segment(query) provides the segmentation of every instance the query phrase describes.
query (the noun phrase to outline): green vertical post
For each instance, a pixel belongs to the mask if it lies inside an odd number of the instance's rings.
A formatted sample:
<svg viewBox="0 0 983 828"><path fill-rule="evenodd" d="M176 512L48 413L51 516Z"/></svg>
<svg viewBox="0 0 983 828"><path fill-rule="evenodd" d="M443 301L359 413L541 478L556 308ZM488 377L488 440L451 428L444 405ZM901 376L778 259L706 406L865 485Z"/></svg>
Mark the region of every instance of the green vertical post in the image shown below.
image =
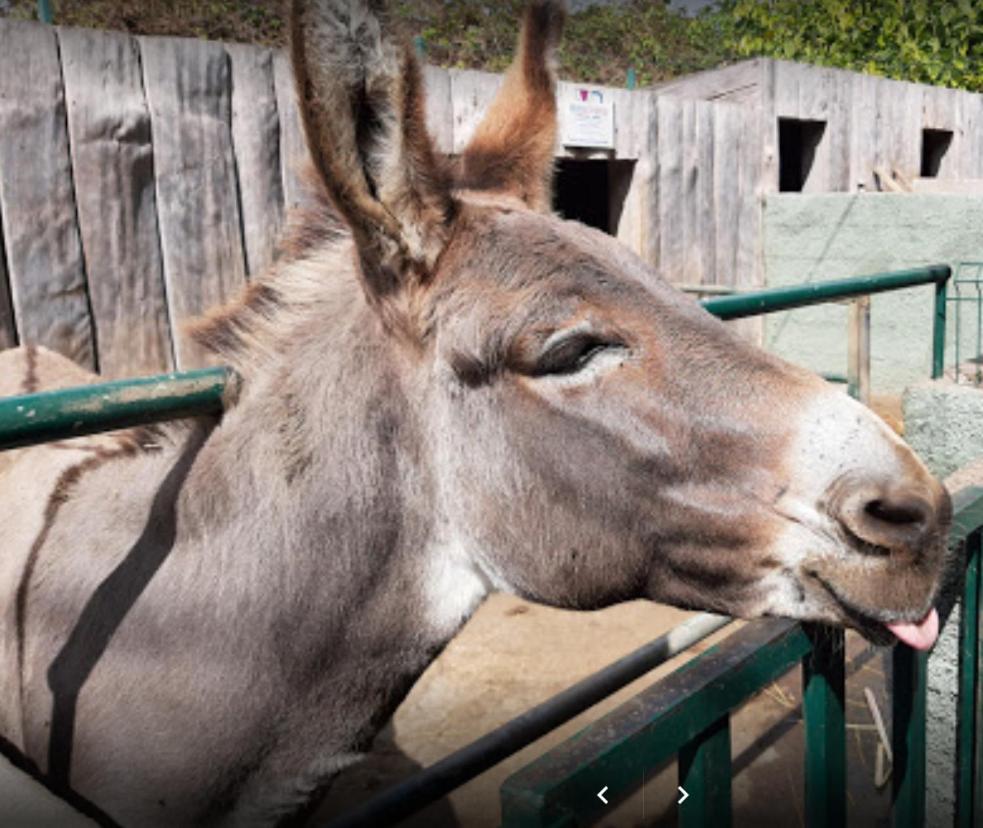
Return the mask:
<svg viewBox="0 0 983 828"><path fill-rule="evenodd" d="M978 531L967 537L967 565L960 613L961 617L959 644L959 690L957 706L956 783L956 828L972 828L976 823L974 819L974 809L978 794L974 789L976 774L976 739L979 715L976 704L980 667L978 659L979 637L980 535Z"/></svg>
<svg viewBox="0 0 983 828"><path fill-rule="evenodd" d="M725 715L709 726L680 750L678 757L679 784L689 796L678 807L677 823L682 828L702 828L709 825L725 828L731 825L732 814L731 799L732 772L729 715Z"/></svg>
<svg viewBox="0 0 983 828"><path fill-rule="evenodd" d="M630 90L634 90L637 85L637 78L635 69L632 67L628 67L626 75L626 88Z"/></svg>
<svg viewBox="0 0 983 828"><path fill-rule="evenodd" d="M983 550L983 542L978 538L981 533L977 532L977 584L976 599L977 617L971 621L974 627L976 640L976 658L975 717L972 749L975 764L972 803L972 825L977 826L983 825L983 674L983 635L981 635L981 619L979 613L983 599Z"/></svg>
<svg viewBox="0 0 983 828"><path fill-rule="evenodd" d="M844 642L842 630L804 623L803 627L813 644L813 649L803 661L803 703L805 734L805 812L808 828L838 828L846 824L846 752L844 700L845 694Z"/></svg>
<svg viewBox="0 0 983 828"><path fill-rule="evenodd" d="M935 302L933 323L932 379L942 378L944 371L945 338L947 303L947 280L941 280L935 283Z"/></svg>
<svg viewBox="0 0 983 828"><path fill-rule="evenodd" d="M923 828L925 821L925 797L926 775L925 757L926 739L926 687L927 655L900 643L894 646L892 657L893 677L892 709L893 713L892 732L893 767L892 778L893 785L892 824L895 828Z"/></svg>
<svg viewBox="0 0 983 828"><path fill-rule="evenodd" d="M40 22L49 24L53 22L53 12L50 0L38 0L37 5L38 18Z"/></svg>

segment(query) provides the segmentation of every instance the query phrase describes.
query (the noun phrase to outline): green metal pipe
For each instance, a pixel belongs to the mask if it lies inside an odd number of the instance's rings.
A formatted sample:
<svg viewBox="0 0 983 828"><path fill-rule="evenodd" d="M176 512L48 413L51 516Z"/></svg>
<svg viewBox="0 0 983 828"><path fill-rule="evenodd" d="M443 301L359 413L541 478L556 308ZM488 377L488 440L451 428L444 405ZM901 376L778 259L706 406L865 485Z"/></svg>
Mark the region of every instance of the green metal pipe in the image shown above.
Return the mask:
<svg viewBox="0 0 983 828"><path fill-rule="evenodd" d="M926 712L927 690L927 654L903 645L896 645L892 652L893 685L892 690L892 824L893 828L921 828L925 825L926 785Z"/></svg>
<svg viewBox="0 0 983 828"><path fill-rule="evenodd" d="M947 279L935 282L935 302L933 320L933 346L932 379L938 379L943 376L944 370L945 337L947 304ZM959 311L957 307L957 320Z"/></svg>
<svg viewBox="0 0 983 828"><path fill-rule="evenodd" d="M971 828L974 824L974 802L979 791L974 791L975 771L975 758L974 742L978 730L977 726L979 714L976 705L979 678L978 647L979 630L980 552L981 532L975 531L967 540L967 565L960 616L959 643L959 690L957 700L956 795L956 815L955 824L957 828Z"/></svg>
<svg viewBox="0 0 983 828"><path fill-rule="evenodd" d="M40 393L29 397L0 400L0 450L171 419L219 412L226 382L232 374L228 368L214 368ZM935 362L941 372L941 349L944 344L945 300L944 285L951 272L948 266L939 265L917 269L708 299L702 303L710 312L725 320L934 282L943 289L936 294Z"/></svg>
<svg viewBox="0 0 983 828"><path fill-rule="evenodd" d="M0 399L0 450L8 449L117 429L192 416L220 413L223 407L223 397L233 374L229 368L210 368L183 373L109 382Z"/></svg>
<svg viewBox="0 0 983 828"><path fill-rule="evenodd" d="M805 803L806 825L810 828L837 828L846 824L846 772L844 631L816 624L804 624L803 628L813 643L812 651L804 658L802 668L805 739Z"/></svg>
<svg viewBox="0 0 983 828"><path fill-rule="evenodd" d="M728 320L785 310L841 299L877 293L926 284L944 284L951 276L951 268L947 265L933 265L925 267L816 283L769 289L757 292L710 298L702 301L704 307L719 318ZM944 343L944 291L942 307L940 311L937 290L936 313L936 336L938 336L938 317L941 312L943 320L941 328Z"/></svg>

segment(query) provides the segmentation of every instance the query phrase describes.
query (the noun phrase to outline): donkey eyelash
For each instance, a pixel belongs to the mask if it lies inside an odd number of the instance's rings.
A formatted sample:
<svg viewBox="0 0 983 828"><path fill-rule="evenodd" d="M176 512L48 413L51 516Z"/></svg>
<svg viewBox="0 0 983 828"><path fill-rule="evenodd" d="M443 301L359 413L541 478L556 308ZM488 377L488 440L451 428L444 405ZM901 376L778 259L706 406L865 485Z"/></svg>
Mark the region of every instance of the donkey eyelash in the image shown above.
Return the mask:
<svg viewBox="0 0 983 828"><path fill-rule="evenodd" d="M613 348L624 349L624 344L617 341L607 340L590 333L578 333L558 340L546 348L532 367L531 376L563 375L575 373L586 367L598 354Z"/></svg>

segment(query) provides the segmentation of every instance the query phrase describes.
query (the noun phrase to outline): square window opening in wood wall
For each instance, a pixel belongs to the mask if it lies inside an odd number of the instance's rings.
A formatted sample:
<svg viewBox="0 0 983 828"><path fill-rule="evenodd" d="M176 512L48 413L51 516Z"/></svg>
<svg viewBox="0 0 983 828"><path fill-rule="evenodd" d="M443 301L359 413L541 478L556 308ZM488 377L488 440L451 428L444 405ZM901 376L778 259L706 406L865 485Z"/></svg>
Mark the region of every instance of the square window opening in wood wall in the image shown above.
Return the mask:
<svg viewBox="0 0 983 828"><path fill-rule="evenodd" d="M782 117L778 119L779 169L779 192L802 192L812 171L817 151L825 131L826 122L821 120L812 120Z"/></svg>

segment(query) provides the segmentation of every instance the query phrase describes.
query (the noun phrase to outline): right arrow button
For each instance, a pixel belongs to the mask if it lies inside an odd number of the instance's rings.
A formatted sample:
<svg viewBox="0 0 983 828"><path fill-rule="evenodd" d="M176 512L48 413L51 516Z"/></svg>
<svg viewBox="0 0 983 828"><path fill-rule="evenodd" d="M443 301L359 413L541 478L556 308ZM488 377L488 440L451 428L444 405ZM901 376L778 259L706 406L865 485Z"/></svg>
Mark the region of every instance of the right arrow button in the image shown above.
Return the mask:
<svg viewBox="0 0 983 828"><path fill-rule="evenodd" d="M677 804L682 804L689 796L688 792L680 786L678 786L678 790L682 795L677 802Z"/></svg>

